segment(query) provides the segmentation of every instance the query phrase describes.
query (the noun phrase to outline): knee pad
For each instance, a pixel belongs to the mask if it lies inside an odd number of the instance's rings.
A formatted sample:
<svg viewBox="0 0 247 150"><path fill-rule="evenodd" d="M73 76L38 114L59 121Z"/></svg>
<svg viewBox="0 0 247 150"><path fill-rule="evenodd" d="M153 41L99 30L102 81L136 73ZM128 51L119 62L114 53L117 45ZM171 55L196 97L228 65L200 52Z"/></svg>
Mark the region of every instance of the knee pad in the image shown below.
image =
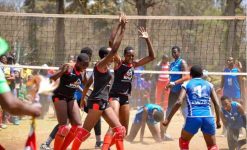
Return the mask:
<svg viewBox="0 0 247 150"><path fill-rule="evenodd" d="M60 125L58 130L57 134L64 137L68 134L70 129L68 125Z"/></svg>
<svg viewBox="0 0 247 150"><path fill-rule="evenodd" d="M78 128L77 131L78 131L76 136L75 139L79 140L81 142L85 141L90 135L90 132L83 128Z"/></svg>
<svg viewBox="0 0 247 150"><path fill-rule="evenodd" d="M218 146L216 145L212 146L210 146L209 145L208 150L219 150Z"/></svg>
<svg viewBox="0 0 247 150"><path fill-rule="evenodd" d="M179 140L179 144L180 150L189 150L189 142L191 141L187 141L183 140L180 136Z"/></svg>
<svg viewBox="0 0 247 150"><path fill-rule="evenodd" d="M124 126L118 126L120 127L116 127L112 129L115 133L115 136L116 140L123 140L126 134L126 130Z"/></svg>

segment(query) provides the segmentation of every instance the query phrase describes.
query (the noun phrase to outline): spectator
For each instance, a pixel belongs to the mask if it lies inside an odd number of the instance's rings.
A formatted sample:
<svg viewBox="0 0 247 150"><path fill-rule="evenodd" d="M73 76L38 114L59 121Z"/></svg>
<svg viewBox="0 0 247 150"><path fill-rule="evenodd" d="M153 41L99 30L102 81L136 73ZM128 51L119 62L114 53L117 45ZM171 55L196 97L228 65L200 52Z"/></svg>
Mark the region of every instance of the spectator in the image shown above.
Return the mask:
<svg viewBox="0 0 247 150"><path fill-rule="evenodd" d="M156 87L155 102L157 104L162 106L164 110L166 110L168 102L168 98L170 90L165 88L169 83L169 75L167 74L162 74L164 73L160 74L159 75L157 81ZM169 71L169 60L168 55L164 54L162 58L162 61L157 64L157 70L164 71Z"/></svg>
<svg viewBox="0 0 247 150"><path fill-rule="evenodd" d="M244 92L241 93L243 90L242 77L238 75L223 75L221 79L221 86L220 90L222 91L223 89L223 96L226 96L232 100L241 103L239 104L243 104L243 100L245 96L244 93ZM234 61L233 57L229 57L227 60L227 66L224 70L224 72L228 72L237 73L241 71L236 67L234 65Z"/></svg>

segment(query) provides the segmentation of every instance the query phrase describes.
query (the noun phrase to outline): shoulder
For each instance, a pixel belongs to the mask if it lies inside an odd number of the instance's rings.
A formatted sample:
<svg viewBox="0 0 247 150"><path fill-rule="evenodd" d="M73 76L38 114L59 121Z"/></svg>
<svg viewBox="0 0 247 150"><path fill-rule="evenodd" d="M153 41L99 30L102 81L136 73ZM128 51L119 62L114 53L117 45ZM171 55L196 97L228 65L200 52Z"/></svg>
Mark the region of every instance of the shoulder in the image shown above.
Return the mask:
<svg viewBox="0 0 247 150"><path fill-rule="evenodd" d="M189 81L185 81L182 85L182 88L186 89L188 85L191 81L190 79Z"/></svg>
<svg viewBox="0 0 247 150"><path fill-rule="evenodd" d="M204 81L212 90L214 87L214 86L211 82L204 80Z"/></svg>

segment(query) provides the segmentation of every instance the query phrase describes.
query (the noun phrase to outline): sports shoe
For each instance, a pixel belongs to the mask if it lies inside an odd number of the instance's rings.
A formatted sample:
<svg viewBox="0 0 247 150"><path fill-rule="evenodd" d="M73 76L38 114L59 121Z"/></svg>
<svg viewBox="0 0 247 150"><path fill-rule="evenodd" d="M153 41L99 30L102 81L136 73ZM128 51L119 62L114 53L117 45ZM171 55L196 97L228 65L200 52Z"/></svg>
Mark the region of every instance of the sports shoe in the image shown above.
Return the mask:
<svg viewBox="0 0 247 150"><path fill-rule="evenodd" d="M50 146L45 143L42 143L40 147L40 150L51 150Z"/></svg>
<svg viewBox="0 0 247 150"><path fill-rule="evenodd" d="M173 141L173 138L169 135L168 134L164 134L164 136L163 140L166 141Z"/></svg>
<svg viewBox="0 0 247 150"><path fill-rule="evenodd" d="M5 129L7 128L7 125L5 124L0 124L0 128Z"/></svg>
<svg viewBox="0 0 247 150"><path fill-rule="evenodd" d="M101 148L103 144L103 142L101 141L97 141L95 144L95 149L101 149Z"/></svg>

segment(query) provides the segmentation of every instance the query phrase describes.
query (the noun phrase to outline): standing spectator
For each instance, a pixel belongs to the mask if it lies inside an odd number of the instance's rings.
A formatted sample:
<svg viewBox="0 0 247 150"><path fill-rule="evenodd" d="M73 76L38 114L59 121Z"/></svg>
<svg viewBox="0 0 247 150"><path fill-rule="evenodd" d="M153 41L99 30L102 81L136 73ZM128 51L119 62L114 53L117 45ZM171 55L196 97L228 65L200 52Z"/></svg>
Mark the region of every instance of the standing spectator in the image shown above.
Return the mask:
<svg viewBox="0 0 247 150"><path fill-rule="evenodd" d="M10 88L12 93L13 93L14 87L15 89L14 85L15 87L14 81L15 83L15 77L13 68L7 67L1 67L2 70L5 75L7 82ZM6 125L9 121L10 117L10 114L5 111L3 111L3 116L2 114L3 118L3 124L2 126L6 127ZM0 55L0 64L2 65L6 65L8 64L8 60L6 55L2 55L1 57Z"/></svg>
<svg viewBox="0 0 247 150"><path fill-rule="evenodd" d="M168 98L170 90L165 88L169 83L169 75L167 74L159 74L157 81L156 87L155 102L157 104L162 106L164 110L166 110L168 101ZM162 58L162 61L157 64L157 70L164 71L169 71L169 64L168 55L164 54Z"/></svg>
<svg viewBox="0 0 247 150"><path fill-rule="evenodd" d="M243 86L241 80L242 82L242 77L238 75L223 75L221 79L221 89L219 90L223 90L223 96L226 96L232 100L240 103L243 104L244 92L241 93L242 90L243 92ZM236 67L234 65L234 61L233 57L229 57L227 60L227 66L224 70L224 72L228 72L237 73L241 71Z"/></svg>

